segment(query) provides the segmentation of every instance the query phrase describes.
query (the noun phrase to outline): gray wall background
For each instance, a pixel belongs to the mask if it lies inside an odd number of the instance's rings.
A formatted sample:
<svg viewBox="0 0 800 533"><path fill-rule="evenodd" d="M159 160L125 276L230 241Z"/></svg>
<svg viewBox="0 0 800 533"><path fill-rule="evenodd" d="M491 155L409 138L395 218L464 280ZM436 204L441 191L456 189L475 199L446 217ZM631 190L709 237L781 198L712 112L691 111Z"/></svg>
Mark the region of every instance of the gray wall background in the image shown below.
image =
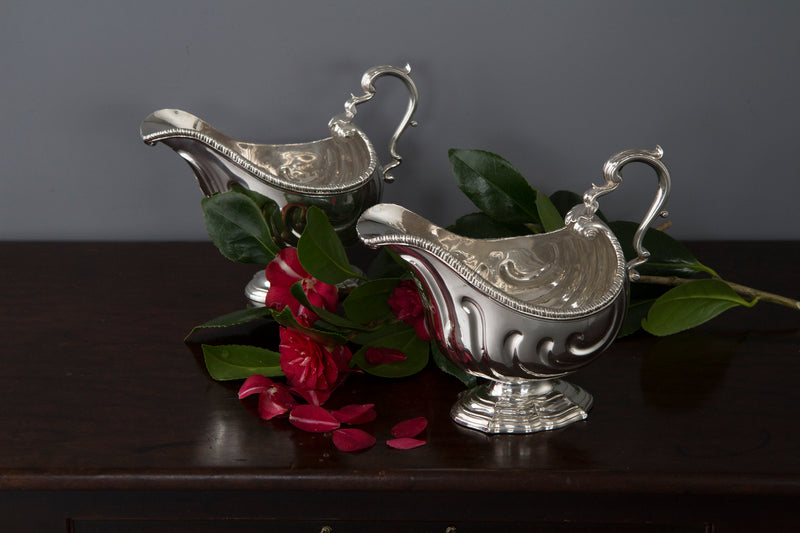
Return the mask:
<svg viewBox="0 0 800 533"><path fill-rule="evenodd" d="M139 140L138 125L149 112L169 106L191 111L230 136L253 142L303 142L327 136L326 125L352 91L358 91L361 74L371 65L410 63L420 92L419 127L408 131L398 144L405 161L396 172L397 182L385 188L384 200L404 205L443 225L474 209L452 182L446 151L451 147L488 149L506 157L538 188L547 193L564 188L581 192L600 180L603 162L622 148L662 146L673 178L672 234L681 239L799 239L800 231L794 217L800 186L798 88L800 84L800 2L746 2L542 1L520 2L447 1L261 1L0 2L0 240L206 240L199 204L201 193L188 166L166 146L147 147ZM406 104L400 82L384 77L374 100L359 107L358 121L379 149L383 149ZM650 170L627 168L625 185L600 205L611 218L639 218L650 200L656 182Z"/></svg>

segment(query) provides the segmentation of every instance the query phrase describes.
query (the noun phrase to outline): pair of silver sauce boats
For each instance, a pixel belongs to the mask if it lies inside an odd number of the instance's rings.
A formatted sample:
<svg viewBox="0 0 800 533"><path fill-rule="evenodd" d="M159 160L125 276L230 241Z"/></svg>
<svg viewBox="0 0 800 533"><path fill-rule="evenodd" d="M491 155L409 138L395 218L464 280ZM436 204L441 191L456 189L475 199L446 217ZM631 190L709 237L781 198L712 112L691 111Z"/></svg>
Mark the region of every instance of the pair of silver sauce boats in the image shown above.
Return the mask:
<svg viewBox="0 0 800 533"><path fill-rule="evenodd" d="M452 418L463 426L487 433L527 433L556 429L586 418L594 400L586 390L561 379L595 360L614 341L627 311L629 283L638 279L636 268L650 256L643 246L645 230L661 215L670 190L670 175L662 160L662 150L624 150L611 157L603 166L604 184L590 187L582 201L567 213L563 229L540 234L496 239L473 239L455 234L398 205L380 203L383 182L392 182L391 171L401 163L395 144L412 121L419 97L408 66L401 68L386 65L367 69L360 82L364 94L347 99L344 112L329 120L330 138L295 144L256 144L237 141L183 110L163 109L150 114L142 123L140 133L145 144L165 143L189 163L205 196L224 191L236 183L274 199L286 216L283 222L289 230L278 244L291 245L302 229L290 214L292 205L317 206L323 210L344 242L360 241L371 248L387 246L396 252L411 268L426 311L429 329L441 349L456 366L486 381L460 394L451 411ZM633 238L637 257L626 262L618 239L597 215L598 199L621 185L623 167L636 161L648 165L657 173L657 194ZM383 76L399 77L409 91L409 104L388 145L392 162L381 166L374 146L354 121L356 106L372 99L376 92L374 81ZM244 291L252 302L263 304L267 286L263 274L257 274Z"/></svg>

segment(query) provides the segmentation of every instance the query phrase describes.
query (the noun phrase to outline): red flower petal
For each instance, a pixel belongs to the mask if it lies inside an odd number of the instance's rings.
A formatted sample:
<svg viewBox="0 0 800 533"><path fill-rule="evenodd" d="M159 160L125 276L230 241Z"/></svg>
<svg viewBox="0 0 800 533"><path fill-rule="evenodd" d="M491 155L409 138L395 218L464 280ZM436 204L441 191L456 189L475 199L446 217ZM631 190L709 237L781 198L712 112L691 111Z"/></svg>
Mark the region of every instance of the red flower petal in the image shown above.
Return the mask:
<svg viewBox="0 0 800 533"><path fill-rule="evenodd" d="M344 345L340 345L342 346L338 346L331 351L331 355L335 362L339 368L340 372L345 371L350 371L349 364L352 357L352 353L348 347Z"/></svg>
<svg viewBox="0 0 800 533"><path fill-rule="evenodd" d="M426 323L424 315L417 318L413 325L417 337L426 342L430 342L432 339L428 329Z"/></svg>
<svg viewBox="0 0 800 533"><path fill-rule="evenodd" d="M418 436L426 428L428 423L426 417L419 417L411 419L399 423L394 426L391 431L392 435L397 438L410 438Z"/></svg>
<svg viewBox="0 0 800 533"><path fill-rule="evenodd" d="M289 390L285 385L275 383L260 394L258 408L260 416L264 419L269 420L273 418L285 415L290 410L297 406L297 402L291 394Z"/></svg>
<svg viewBox="0 0 800 533"><path fill-rule="evenodd" d="M325 309L332 312L336 312L338 305L338 290L336 286L322 282L318 280L314 279L313 284L309 289L303 290L312 305Z"/></svg>
<svg viewBox="0 0 800 533"><path fill-rule="evenodd" d="M311 404L317 406L321 406L327 401L331 394L331 391L323 391L306 389L295 387L290 390L299 396L303 398Z"/></svg>
<svg viewBox="0 0 800 533"><path fill-rule="evenodd" d="M374 404L366 404L360 405L356 404L352 404L343 407L331 413L340 423L356 425L373 421L376 417L376 413L374 409Z"/></svg>
<svg viewBox="0 0 800 533"><path fill-rule="evenodd" d="M298 317L302 309L306 309L291 295L290 286L286 287L275 284L268 289L265 299L265 306L281 311L288 306L292 312L293 316Z"/></svg>
<svg viewBox="0 0 800 533"><path fill-rule="evenodd" d="M335 446L341 451L350 452L362 450L373 446L376 442L375 437L359 429L351 428L347 429L338 429L333 432L332 439Z"/></svg>
<svg viewBox="0 0 800 533"><path fill-rule="evenodd" d="M289 417L289 421L295 426L304 431L320 433L338 429L340 424L329 411L319 406L313 405L300 405L291 410Z"/></svg>
<svg viewBox="0 0 800 533"><path fill-rule="evenodd" d="M301 279L310 277L300 263L296 248L285 248L280 250L276 256L266 267L266 276L270 283L288 287Z"/></svg>
<svg viewBox="0 0 800 533"><path fill-rule="evenodd" d="M382 347L372 347L367 349L365 356L367 362L373 365L379 365L402 361L406 361L407 357L402 351L390 348Z"/></svg>
<svg viewBox="0 0 800 533"><path fill-rule="evenodd" d="M397 438L386 441L386 443L389 447L402 450L406 450L416 448L426 444L427 441L410 438Z"/></svg>
<svg viewBox="0 0 800 533"><path fill-rule="evenodd" d="M272 386L273 382L267 377L260 375L253 375L247 378L240 388L238 394L238 398L242 399L253 394L257 394L262 392Z"/></svg>
<svg viewBox="0 0 800 533"><path fill-rule="evenodd" d="M424 311L420 296L415 284L409 280L403 280L395 289L387 301L394 315L403 322L410 325L408 321L412 321L417 317L422 315Z"/></svg>

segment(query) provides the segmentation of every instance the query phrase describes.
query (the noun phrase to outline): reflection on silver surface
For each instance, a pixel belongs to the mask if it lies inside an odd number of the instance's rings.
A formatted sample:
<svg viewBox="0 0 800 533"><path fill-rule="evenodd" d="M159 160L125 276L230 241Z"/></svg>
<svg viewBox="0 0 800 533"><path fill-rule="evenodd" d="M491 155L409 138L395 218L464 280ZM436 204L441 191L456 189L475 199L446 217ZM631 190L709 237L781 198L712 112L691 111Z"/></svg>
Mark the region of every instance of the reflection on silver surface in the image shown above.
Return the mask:
<svg viewBox="0 0 800 533"><path fill-rule="evenodd" d="M345 111L329 120L330 137L316 141L293 144L257 144L240 141L226 135L194 115L178 109L161 109L146 117L139 128L142 139L148 146L161 142L174 150L190 165L205 196L226 191L235 183L268 197L278 204L280 211L270 222L276 242L280 245L295 245L305 225L303 213L306 207L315 206L323 210L339 236L346 244L357 240L355 226L358 218L365 209L379 201L384 181L391 182L395 178L388 172L399 165L402 159L396 151L397 140L407 127L418 125L412 118L417 107L418 91L410 75L411 67L407 65L403 68L385 65L372 67L361 78L362 96L351 95L344 106ZM372 99L376 92L373 81L386 75L399 78L409 91L409 103L399 125L389 142L390 163L380 166L375 148L361 129L352 121L356 114L356 106ZM257 274L245 288L245 295L253 305L263 305L265 292L270 285Z"/></svg>
<svg viewBox="0 0 800 533"><path fill-rule="evenodd" d="M418 94L410 75L410 65L403 68L388 66L371 67L362 77L361 84L364 94L360 96L353 95L345 104L345 112L329 120L331 136L317 141L293 144L257 144L239 141L222 133L192 114L178 109L163 109L150 114L141 124L140 133L144 142L150 145L162 142L174 150L189 163L203 192L207 196L228 190L234 182L273 199L281 209L283 229L276 236L280 244L294 244L302 229L303 221L293 216L291 206L316 206L325 211L334 227L346 243L356 239L354 226L360 214L380 199L382 182L394 179L387 172L402 161L396 150L397 139L407 127L416 125L412 118L416 109ZM384 166L379 165L375 149L365 134L352 122L358 104L368 101L375 95L374 80L385 75L401 78L409 92L409 104L399 126L390 141L389 146L392 162Z"/></svg>
<svg viewBox="0 0 800 533"><path fill-rule="evenodd" d="M669 175L660 159L660 151L628 150L612 157L604 168L606 185L588 190L582 203L571 210L565 219L566 227L549 233L501 239L474 239L458 236L397 205L379 204L365 211L357 225L359 236L369 247L390 246L413 268L428 315L430 329L444 352L458 366L470 373L493 381L463 394L450 413L459 424L489 433L524 433L559 428L586 417L592 402L591 396L580 388L557 379L592 362L616 338L627 308L629 273L649 255L641 246L640 236L661 212L669 191ZM634 242L639 257L627 264L618 241L609 228L596 216L598 197L619 185L622 167L633 161L645 162L656 170L660 182L656 199L640 227Z"/></svg>

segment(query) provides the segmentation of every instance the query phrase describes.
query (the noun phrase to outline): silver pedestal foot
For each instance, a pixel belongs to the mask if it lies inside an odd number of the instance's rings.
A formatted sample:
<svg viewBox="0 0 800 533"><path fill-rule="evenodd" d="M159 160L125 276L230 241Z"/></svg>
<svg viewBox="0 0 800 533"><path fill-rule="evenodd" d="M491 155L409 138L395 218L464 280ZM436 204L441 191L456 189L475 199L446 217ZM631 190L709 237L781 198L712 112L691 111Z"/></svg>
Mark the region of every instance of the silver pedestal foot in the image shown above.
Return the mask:
<svg viewBox="0 0 800 533"><path fill-rule="evenodd" d="M485 383L460 394L459 399L451 411L451 417L460 425L486 433L530 433L561 428L574 422L586 419L593 402L592 396L581 388L564 381L554 379L541 381L531 381L518 383L496 382Z"/></svg>

